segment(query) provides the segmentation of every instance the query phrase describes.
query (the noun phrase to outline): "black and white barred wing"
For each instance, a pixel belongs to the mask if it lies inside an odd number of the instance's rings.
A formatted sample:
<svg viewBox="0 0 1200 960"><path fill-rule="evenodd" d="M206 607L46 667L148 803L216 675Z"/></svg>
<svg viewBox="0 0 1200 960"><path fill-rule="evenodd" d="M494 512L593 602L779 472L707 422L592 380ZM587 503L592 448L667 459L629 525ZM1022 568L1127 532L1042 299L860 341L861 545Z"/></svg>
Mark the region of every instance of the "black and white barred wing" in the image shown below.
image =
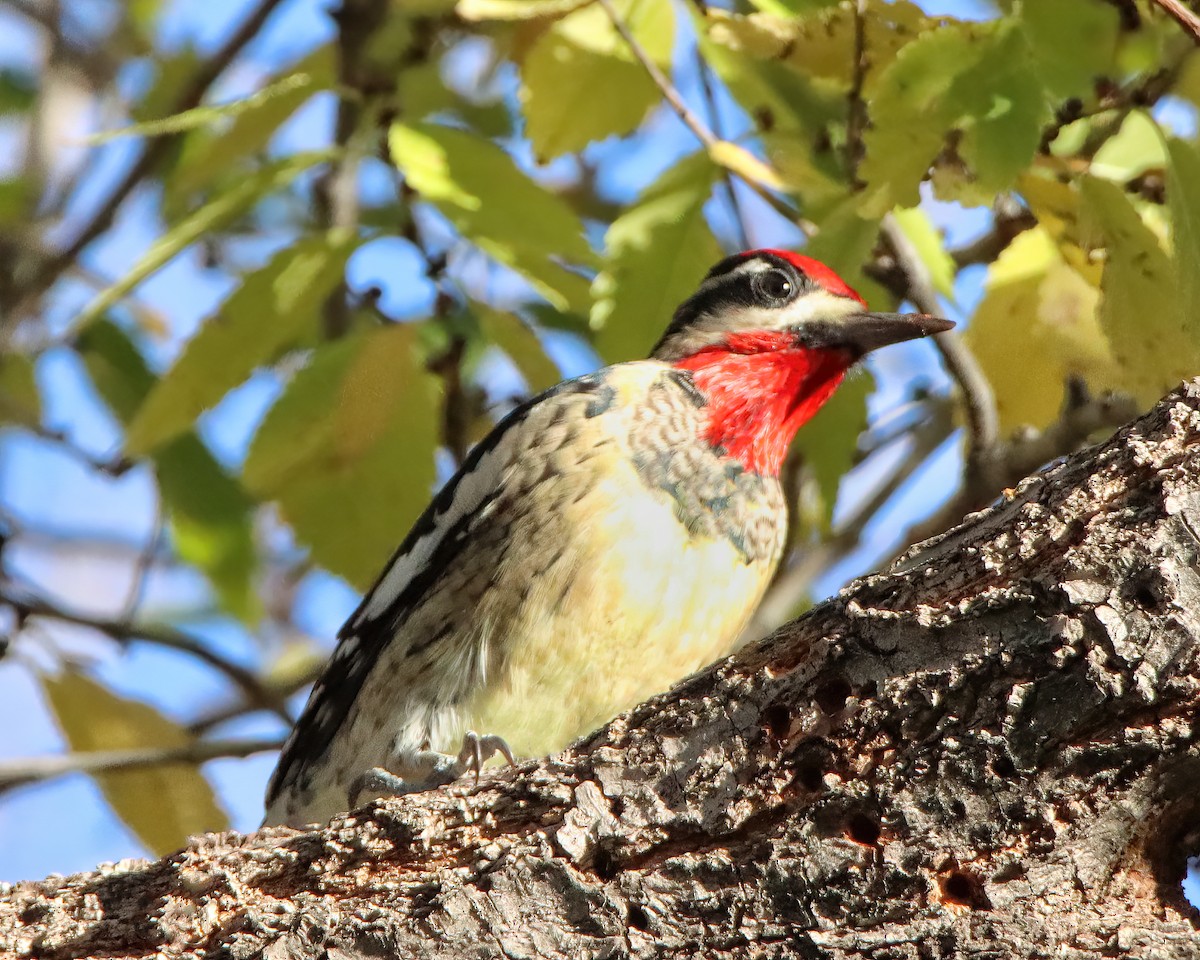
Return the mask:
<svg viewBox="0 0 1200 960"><path fill-rule="evenodd" d="M367 768L384 763L397 742L435 740L461 701L485 678L492 650L476 612L497 571L502 570L514 544L528 546L529 538L540 533L527 528L539 512L548 523L556 516L555 499L572 495L560 476L573 466L563 461L590 449L577 434L612 406L614 391L604 374L567 381L515 409L479 444L418 520L339 634L339 643L285 745L267 791L267 822L309 823L344 808L348 784Z"/></svg>

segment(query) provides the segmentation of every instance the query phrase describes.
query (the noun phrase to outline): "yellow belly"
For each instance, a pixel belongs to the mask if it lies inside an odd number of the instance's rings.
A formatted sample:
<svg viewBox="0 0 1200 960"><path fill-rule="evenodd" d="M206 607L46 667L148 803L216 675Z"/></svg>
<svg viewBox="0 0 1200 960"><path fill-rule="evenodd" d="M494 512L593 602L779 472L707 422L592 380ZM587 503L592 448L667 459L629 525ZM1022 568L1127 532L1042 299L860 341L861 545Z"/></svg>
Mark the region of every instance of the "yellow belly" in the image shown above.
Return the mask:
<svg viewBox="0 0 1200 960"><path fill-rule="evenodd" d="M463 728L503 736L517 753L528 757L554 751L728 652L760 599L774 561L747 562L728 538L691 537L666 499L650 493L629 498L630 484L614 480L594 490L564 527L576 534L560 562L535 582L532 593L494 643L504 654L488 657L496 670L462 712ZM497 584L499 606L506 606L503 590L528 578L520 553L515 554Z"/></svg>

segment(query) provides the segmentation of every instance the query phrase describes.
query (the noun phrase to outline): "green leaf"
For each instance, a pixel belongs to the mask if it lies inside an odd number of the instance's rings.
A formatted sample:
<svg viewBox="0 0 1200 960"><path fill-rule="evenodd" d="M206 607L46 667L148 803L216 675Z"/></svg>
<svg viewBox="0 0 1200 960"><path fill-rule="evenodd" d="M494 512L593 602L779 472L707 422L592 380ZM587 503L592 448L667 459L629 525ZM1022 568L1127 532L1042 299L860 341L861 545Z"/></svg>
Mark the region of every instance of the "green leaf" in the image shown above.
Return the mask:
<svg viewBox="0 0 1200 960"><path fill-rule="evenodd" d="M254 576L258 559L251 521L253 503L239 484L221 467L201 440L193 433L175 439L157 451L154 460L160 492L169 511L172 537L179 557L203 572L214 588L221 606L245 623L256 623L261 613L261 602L255 587Z"/></svg>
<svg viewBox="0 0 1200 960"><path fill-rule="evenodd" d="M582 223L565 201L526 176L503 149L466 131L430 124L392 125L389 140L392 156L410 186L425 200L435 205L467 239L471 240L494 259L520 272L558 309L584 310L589 299L587 280L560 263L590 264L595 259L584 237Z"/></svg>
<svg viewBox="0 0 1200 960"><path fill-rule="evenodd" d="M464 20L471 21L497 20L506 21L520 21L559 17L588 4L589 0L459 0L455 10Z"/></svg>
<svg viewBox="0 0 1200 960"><path fill-rule="evenodd" d="M32 107L36 99L38 84L37 79L31 74L17 67L7 66L0 69L0 116L16 113L24 113Z"/></svg>
<svg viewBox="0 0 1200 960"><path fill-rule="evenodd" d="M81 311L76 321L78 328L87 325L105 312L143 281L204 235L217 230L267 193L285 187L303 171L328 157L328 152L308 152L291 155L235 182L232 186L170 229L153 244L129 273L98 295Z"/></svg>
<svg viewBox="0 0 1200 960"><path fill-rule="evenodd" d="M936 290L951 301L954 296L955 262L946 250L943 237L921 207L893 210L892 217L912 244L929 273L930 278Z"/></svg>
<svg viewBox="0 0 1200 960"><path fill-rule="evenodd" d="M906 46L881 76L876 95L869 104L872 125L864 135L865 154L859 174L867 182L870 201L863 212L880 216L893 206L915 207L920 199L918 190L957 112L951 101L956 77L979 61L983 41L974 29L962 24L929 32Z"/></svg>
<svg viewBox="0 0 1200 960"><path fill-rule="evenodd" d="M988 268L985 293L964 335L994 389L1002 433L1007 434L1026 424L1042 429L1055 421L1061 408L1066 380L1072 376L1082 376L1094 391L1116 386L1120 375L1111 359L1108 344L1097 317L1098 291L1064 261L1048 230L1040 226L1019 235Z"/></svg>
<svg viewBox="0 0 1200 960"><path fill-rule="evenodd" d="M132 456L141 455L191 427L198 416L218 403L230 390L245 380L255 369L275 359L281 350L315 330L324 301L343 277L347 260L361 239L349 231L337 230L305 238L276 254L264 267L248 275L216 312L206 319L174 364L151 391L128 427L125 449Z"/></svg>
<svg viewBox="0 0 1200 960"><path fill-rule="evenodd" d="M864 266L871 261L871 254L879 236L879 220L861 216L858 211L858 197L852 193L832 209L818 224L818 231L805 246L804 253L827 264L867 301L877 309L892 302L892 296L865 273Z"/></svg>
<svg viewBox="0 0 1200 960"><path fill-rule="evenodd" d="M186 209L185 204L200 190L221 177L227 177L244 168L246 160L265 149L282 124L316 93L333 86L335 76L333 44L326 44L281 71L270 86L277 89L271 97L256 103L252 109L242 109L216 130L198 130L186 138L178 160L164 177L164 207L170 211Z"/></svg>
<svg viewBox="0 0 1200 960"><path fill-rule="evenodd" d="M251 521L253 504L239 484L224 471L200 439L189 431L158 447L152 457L159 489L177 551L183 560L194 565L208 577L223 608L248 623L257 620L259 604L253 581L256 553ZM121 422L129 423L157 383L137 348L119 327L106 320L91 324L78 336L77 349L100 395Z"/></svg>
<svg viewBox="0 0 1200 960"><path fill-rule="evenodd" d="M537 335L521 318L513 314L501 312L479 303L472 303L471 310L475 315L485 338L505 352L517 367L532 392L539 392L553 385L563 378L559 369L547 355Z"/></svg>
<svg viewBox="0 0 1200 960"><path fill-rule="evenodd" d="M760 128L775 134L799 134L809 140L811 149L818 138L825 143L824 151L830 154L831 128L844 122L847 99L844 91L787 65L784 61L758 55L741 43L735 31L723 34L717 29L727 15L709 7L707 18L694 16L700 50L706 62L730 91L746 113L755 118Z"/></svg>
<svg viewBox="0 0 1200 960"><path fill-rule="evenodd" d="M291 74L246 97L219 104L206 104L159 119L137 123L92 135L84 141L89 145L98 145L124 137L149 138L175 134L214 124L222 120L257 110L276 98L303 92L304 100L312 93L314 79L312 75L303 72Z"/></svg>
<svg viewBox="0 0 1200 960"><path fill-rule="evenodd" d="M735 14L713 7L706 12L710 39L733 50L744 52L760 60L776 60L803 74L836 84L839 89L849 88L855 78L857 32L855 8L846 4L825 4L823 8L812 5L800 15L763 13ZM863 43L869 59L869 68L864 79L864 90L869 91L875 79L906 44L927 27L929 20L917 5L906 0L868 0L863 16Z"/></svg>
<svg viewBox="0 0 1200 960"><path fill-rule="evenodd" d="M1167 165L1167 156L1162 135L1155 121L1144 111L1134 110L1125 118L1117 132L1102 143L1088 167L1088 174L1121 183L1125 183L1151 169L1160 169Z"/></svg>
<svg viewBox="0 0 1200 960"><path fill-rule="evenodd" d="M634 131L661 97L657 87L633 56L602 7L595 3L564 17L539 36L523 60L521 95L527 123L526 132L540 161L581 149L593 141ZM659 62L670 62L674 32L672 5L656 0L618 0L616 5L625 23L648 54ZM589 102L589 109L579 109L580 102ZM597 90L605 91L602 97L593 96Z"/></svg>
<svg viewBox="0 0 1200 960"><path fill-rule="evenodd" d="M950 170L939 184L954 188L954 198L973 203L987 202L998 191L1008 189L1033 158L1049 111L1044 91L1033 72L1025 38L1011 21L991 23L960 23L927 33L905 46L881 77L870 110L872 125L863 137L867 152L859 172L868 185L863 213L880 215L893 205L916 206L919 199L918 187L952 131L962 132L959 152L970 166L957 180Z"/></svg>
<svg viewBox="0 0 1200 960"><path fill-rule="evenodd" d="M1089 0L1055 0L1048 2L1033 1L1020 4L1017 12L1033 53L1034 63L1044 83L1055 97L1061 98L1090 96L1097 77L1112 75L1117 48L1119 12L1115 5Z"/></svg>
<svg viewBox="0 0 1200 960"><path fill-rule="evenodd" d="M1039 144L1043 128L1052 116L1044 88L1031 68L1027 41L1018 29L1000 29L984 48L978 64L958 79L953 88L951 101L958 113L954 123L965 132L959 152L967 162L973 177L968 181L970 190L948 198L983 204L991 203L997 193L1011 188L1017 177L1033 160Z"/></svg>
<svg viewBox="0 0 1200 960"><path fill-rule="evenodd" d="M138 349L122 329L106 319L92 324L81 332L76 341L76 348L100 397L122 424L131 420L153 386L155 379Z"/></svg>
<svg viewBox="0 0 1200 960"><path fill-rule="evenodd" d="M41 423L41 400L35 374L35 366L32 359L22 354L8 353L0 355L0 425L9 424L36 427Z"/></svg>
<svg viewBox="0 0 1200 960"><path fill-rule="evenodd" d="M320 346L267 415L253 441L244 467L244 483L259 496L275 499L300 540L310 546L314 560L361 588L367 588L401 537L428 502L434 478L435 422L435 382L418 361L415 327L399 325L352 336Z"/></svg>
<svg viewBox="0 0 1200 960"><path fill-rule="evenodd" d="M1185 329L1191 336L1193 343L1200 344L1200 156L1195 145L1173 138L1167 138L1167 198L1171 217L1173 256L1181 319Z"/></svg>
<svg viewBox="0 0 1200 960"><path fill-rule="evenodd" d="M875 387L870 373L864 369L851 374L827 403L798 433L793 448L803 454L805 466L815 480L820 498L817 526L823 531L829 531L841 482L852 466L857 452L858 438L867 423L867 399Z"/></svg>
<svg viewBox="0 0 1200 960"><path fill-rule="evenodd" d="M595 347L607 363L646 356L680 303L692 293L708 268L719 258L721 252L702 211L719 173L706 154L692 154L662 175L640 200L612 223L605 236L606 265L595 281L596 303L591 314L591 325L596 330Z"/></svg>
<svg viewBox="0 0 1200 960"><path fill-rule="evenodd" d="M1089 177L1081 179L1081 192L1086 212L1098 228L1105 245L1106 257L1102 282L1101 325L1110 340L1113 356L1121 371L1122 386L1144 403L1152 402L1200 369L1200 348L1192 324L1184 324L1174 266L1155 234L1141 220L1129 197L1118 187L1107 181Z"/></svg>
<svg viewBox="0 0 1200 960"><path fill-rule="evenodd" d="M111 808L147 850L160 857L180 848L190 835L228 829L228 818L216 801L213 790L196 765L188 763L173 763L96 773L94 777ZM41 684L49 706L70 748L77 752L184 747L196 740L189 732L147 704L121 697L81 673L69 671L58 677L41 677Z"/></svg>

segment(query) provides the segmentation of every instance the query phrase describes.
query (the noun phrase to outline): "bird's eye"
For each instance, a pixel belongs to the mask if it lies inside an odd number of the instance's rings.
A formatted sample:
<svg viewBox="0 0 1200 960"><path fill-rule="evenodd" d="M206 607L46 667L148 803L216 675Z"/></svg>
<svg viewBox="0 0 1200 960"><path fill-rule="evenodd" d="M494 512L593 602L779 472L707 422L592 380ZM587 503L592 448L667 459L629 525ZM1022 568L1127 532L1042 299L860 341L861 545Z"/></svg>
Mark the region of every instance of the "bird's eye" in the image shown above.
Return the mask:
<svg viewBox="0 0 1200 960"><path fill-rule="evenodd" d="M759 299L766 305L773 306L791 299L794 289L793 281L783 272L778 270L769 270L760 274L755 278L754 287Z"/></svg>

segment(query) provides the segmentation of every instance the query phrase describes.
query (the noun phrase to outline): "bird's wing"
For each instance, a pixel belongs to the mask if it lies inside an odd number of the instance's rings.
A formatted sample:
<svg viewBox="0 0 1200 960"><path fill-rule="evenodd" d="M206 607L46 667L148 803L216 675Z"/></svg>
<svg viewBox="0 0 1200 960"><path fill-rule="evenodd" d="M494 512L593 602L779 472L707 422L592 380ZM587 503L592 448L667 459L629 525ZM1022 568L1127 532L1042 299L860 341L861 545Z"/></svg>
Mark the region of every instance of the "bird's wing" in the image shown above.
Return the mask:
<svg viewBox="0 0 1200 960"><path fill-rule="evenodd" d="M370 671L388 645L394 642L436 642L437 637L404 637L398 631L408 615L459 560L472 539L471 530L495 508L515 464L541 454L548 443L547 428L561 427L567 417L594 418L608 411L616 397L610 373L601 373L569 380L517 407L472 451L454 477L440 491L409 532L378 579L340 631L338 646L312 691L303 712L285 744L267 790L267 807L304 775L305 768L321 758L345 720Z"/></svg>

